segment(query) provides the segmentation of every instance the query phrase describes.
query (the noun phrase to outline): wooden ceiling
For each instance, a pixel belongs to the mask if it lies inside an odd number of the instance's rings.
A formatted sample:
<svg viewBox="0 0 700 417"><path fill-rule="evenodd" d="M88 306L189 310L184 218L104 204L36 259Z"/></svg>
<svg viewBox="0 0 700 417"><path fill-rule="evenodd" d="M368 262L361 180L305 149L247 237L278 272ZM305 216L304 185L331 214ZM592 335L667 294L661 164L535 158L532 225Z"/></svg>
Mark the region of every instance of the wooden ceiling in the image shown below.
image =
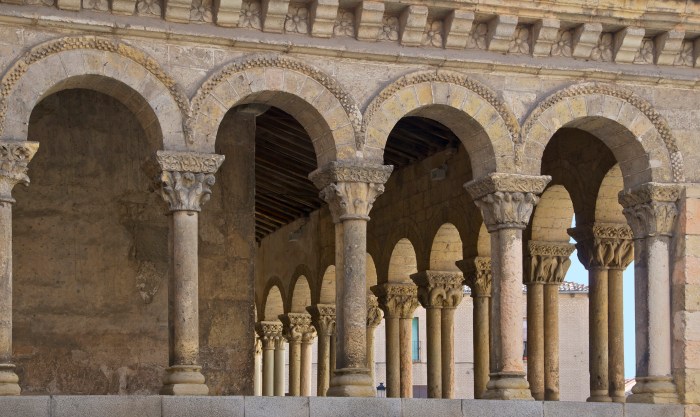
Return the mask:
<svg viewBox="0 0 700 417"><path fill-rule="evenodd" d="M317 165L313 145L305 130L293 117L279 109L273 107L256 118L256 141L255 160L256 192L255 196L256 238L259 241L269 234L299 218L306 217L325 203L319 198L319 192L308 178L309 173L316 169ZM428 119L417 117L407 117L400 120L390 134L385 151L385 163L394 165L396 171L405 166L412 164L449 147L457 147L460 141L451 131L439 123Z"/></svg>

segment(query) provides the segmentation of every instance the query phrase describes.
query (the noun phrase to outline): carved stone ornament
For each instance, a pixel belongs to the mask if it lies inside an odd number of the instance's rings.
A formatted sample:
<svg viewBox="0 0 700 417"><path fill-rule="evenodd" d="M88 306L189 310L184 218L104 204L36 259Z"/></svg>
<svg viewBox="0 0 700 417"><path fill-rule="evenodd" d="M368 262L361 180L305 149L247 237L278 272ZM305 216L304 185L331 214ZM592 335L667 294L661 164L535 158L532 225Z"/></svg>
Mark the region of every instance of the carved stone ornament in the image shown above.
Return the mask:
<svg viewBox="0 0 700 417"><path fill-rule="evenodd" d="M558 285L562 283L571 263L569 257L574 250L575 246L567 242L553 242L531 241L527 243L530 255L530 264L529 273L525 277L525 284L531 284L538 283L547 284L549 283Z"/></svg>
<svg viewBox="0 0 700 417"><path fill-rule="evenodd" d="M485 177L467 182L464 186L473 199L476 200L493 193L498 192L513 192L539 194L543 192L546 186L551 180L551 176L536 176L502 173L492 173Z"/></svg>
<svg viewBox="0 0 700 417"><path fill-rule="evenodd" d="M310 313L313 326L315 327L319 337L325 337L335 335L336 317L336 310L335 305L329 304L318 304L306 308L309 313Z"/></svg>
<svg viewBox="0 0 700 417"><path fill-rule="evenodd" d="M156 180L156 188L159 193L168 204L171 211L201 211L201 206L209 200L211 193L211 188L215 183L214 174L224 160L224 156L212 154L203 154L184 152L172 152L158 151L156 159L162 172Z"/></svg>
<svg viewBox="0 0 700 417"><path fill-rule="evenodd" d="M283 342L284 340L282 336L283 326L281 322L277 321L264 321L257 323L256 328L257 333L263 345L263 349L274 349L276 344L281 340Z"/></svg>
<svg viewBox="0 0 700 417"><path fill-rule="evenodd" d="M158 151L156 157L157 162L163 171L175 171L199 173L212 174L216 173L225 158L224 155L195 153L191 152L180 152Z"/></svg>
<svg viewBox="0 0 700 417"><path fill-rule="evenodd" d="M676 203L680 197L681 186L673 184L645 183L633 189L620 192L618 196L619 201L623 208L623 212L634 233L635 238L641 238L658 235L671 236L674 223L678 213Z"/></svg>
<svg viewBox="0 0 700 417"><path fill-rule="evenodd" d="M471 298L484 297L491 297L492 294L491 289L492 280L491 259L490 257L474 257L474 258L463 260L456 263L458 267L462 270L465 278L465 283L471 290Z"/></svg>
<svg viewBox="0 0 700 417"><path fill-rule="evenodd" d="M30 181L27 172L29 163L37 151L39 146L38 142L19 141L15 142L3 141L0 144L0 203L13 203L16 201L11 197L11 192L14 186L18 183L25 185L29 185Z"/></svg>
<svg viewBox="0 0 700 417"><path fill-rule="evenodd" d="M278 316L284 325L284 335L289 343L298 342L311 343L316 336L316 330L312 324L312 319L310 314L306 313L286 313L288 314Z"/></svg>
<svg viewBox="0 0 700 417"><path fill-rule="evenodd" d="M463 296L463 292L462 287L464 279L462 272L456 271L443 271L427 270L411 275L411 278L418 287L418 299L421 305L425 308L456 308L462 300Z"/></svg>
<svg viewBox="0 0 700 417"><path fill-rule="evenodd" d="M373 295L367 295L367 328L376 328L380 324L383 317L382 311L379 307L378 303L378 299Z"/></svg>
<svg viewBox="0 0 700 417"><path fill-rule="evenodd" d="M371 288L372 292L377 296L379 305L384 312L386 318L401 318L408 319L412 318L415 310L418 306L417 293L417 287L412 283L385 283Z"/></svg>
<svg viewBox="0 0 700 417"><path fill-rule="evenodd" d="M634 260L634 248L631 229L626 224L604 223L596 223L592 225L582 225L567 231L576 241L577 256L586 269L595 268L605 268L624 269Z"/></svg>

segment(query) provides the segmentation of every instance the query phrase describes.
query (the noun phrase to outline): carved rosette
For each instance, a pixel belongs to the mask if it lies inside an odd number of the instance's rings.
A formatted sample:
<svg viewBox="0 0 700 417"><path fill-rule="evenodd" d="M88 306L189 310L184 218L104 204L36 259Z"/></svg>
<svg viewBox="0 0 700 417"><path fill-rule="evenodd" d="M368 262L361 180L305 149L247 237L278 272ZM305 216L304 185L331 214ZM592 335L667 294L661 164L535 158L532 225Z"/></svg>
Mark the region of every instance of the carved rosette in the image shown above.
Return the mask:
<svg viewBox="0 0 700 417"><path fill-rule="evenodd" d="M618 199L623 208L623 212L631 227L635 238L639 239L651 236L671 236L675 220L678 214L676 203L680 197L681 187L675 184L645 183L631 190L619 192Z"/></svg>
<svg viewBox="0 0 700 417"><path fill-rule="evenodd" d="M320 337L328 337L335 334L336 318L336 312L335 305L329 304L318 304L306 308L310 314L312 323Z"/></svg>
<svg viewBox="0 0 700 417"><path fill-rule="evenodd" d="M377 296L379 305L384 313L386 318L399 318L408 319L412 318L415 310L418 306L417 291L417 287L411 283L387 283L372 287L371 290Z"/></svg>
<svg viewBox="0 0 700 417"><path fill-rule="evenodd" d="M280 315L279 317L283 324L284 328L283 332L285 337L289 343L300 342L307 343L311 343L316 336L316 330L312 324L312 319L310 314L306 313L288 313L285 315Z"/></svg>
<svg viewBox="0 0 700 417"><path fill-rule="evenodd" d="M369 220L369 213L376 198L384 192L384 184L388 179L393 169L393 166L377 165L368 165L355 162L334 161L325 168L313 172L309 177L320 190L320 197L328 203L334 222L338 223L344 220L360 219Z"/></svg>
<svg viewBox="0 0 700 417"><path fill-rule="evenodd" d="M169 206L170 211L201 211L201 207L210 199L211 189L215 182L214 176L224 159L223 155L180 152L158 151L156 159L161 171L156 181L156 189Z"/></svg>
<svg viewBox="0 0 700 417"><path fill-rule="evenodd" d="M530 176L514 174L493 173L486 177L468 182L464 185L477 206L481 210L485 225L490 232L504 228L514 228L523 229L527 226L533 210L539 199L537 195L542 193L551 179L549 176Z"/></svg>
<svg viewBox="0 0 700 417"><path fill-rule="evenodd" d="M554 242L530 241L528 244L530 263L529 274L525 276L525 284L561 284L571 263L569 257L576 247L568 242Z"/></svg>
<svg viewBox="0 0 700 417"><path fill-rule="evenodd" d="M382 311L379 307L378 300L374 295L367 295L367 327L372 329L377 327L381 322L383 315Z"/></svg>
<svg viewBox="0 0 700 417"><path fill-rule="evenodd" d="M15 201L12 197L11 192L15 185L19 183L27 186L30 182L27 172L29 163L37 151L39 146L39 142L19 141L15 142L7 141L2 141L0 144L0 203L14 203Z"/></svg>
<svg viewBox="0 0 700 417"><path fill-rule="evenodd" d="M281 322L277 321L263 321L256 324L256 330L262 343L262 348L266 350L273 349L284 343L283 332L283 326Z"/></svg>
<svg viewBox="0 0 700 417"><path fill-rule="evenodd" d="M458 271L443 271L427 270L411 275L411 278L418 287L417 295L419 303L425 308L456 308L462 300L463 296L463 292L462 288L464 277L462 273Z"/></svg>
<svg viewBox="0 0 700 417"><path fill-rule="evenodd" d="M459 261L456 264L463 272L465 279L465 284L471 288L471 298L486 297L491 297L492 294L491 289L492 278L491 265L491 257L475 257L470 259Z"/></svg>
<svg viewBox="0 0 700 417"><path fill-rule="evenodd" d="M576 248L579 259L586 268L603 268L624 269L634 260L634 247L632 239L633 235L630 227L625 224L605 223L596 223L592 225L585 225L574 228L568 229L568 233L576 240Z"/></svg>

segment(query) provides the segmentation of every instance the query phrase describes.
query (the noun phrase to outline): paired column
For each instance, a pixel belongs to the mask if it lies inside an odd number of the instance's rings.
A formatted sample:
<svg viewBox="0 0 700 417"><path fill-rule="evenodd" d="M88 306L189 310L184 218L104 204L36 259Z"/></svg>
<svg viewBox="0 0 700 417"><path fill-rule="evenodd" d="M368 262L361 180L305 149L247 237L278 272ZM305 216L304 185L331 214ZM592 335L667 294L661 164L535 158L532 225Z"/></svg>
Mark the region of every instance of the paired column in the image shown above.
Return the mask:
<svg viewBox="0 0 700 417"><path fill-rule="evenodd" d="M317 304L307 308L311 316L313 324L316 329L319 338L318 347L317 378L317 396L326 396L329 386L332 367L331 360L331 342L335 335L335 324L336 314L335 305L323 304Z"/></svg>
<svg viewBox="0 0 700 417"><path fill-rule="evenodd" d="M589 366L591 394L587 401L606 402L615 401L624 402L624 354L622 320L622 272L632 260L633 252L630 229L627 225L610 223L597 223L590 225L582 225L568 231L576 241L577 254L582 264L589 272Z"/></svg>
<svg viewBox="0 0 700 417"><path fill-rule="evenodd" d="M627 398L627 402L662 403L677 403L679 399L672 375L671 305L670 254L669 246L678 212L676 204L679 198L681 189L679 185L671 184L647 183L620 193L619 200L624 209L623 211L632 229L634 236L635 270L635 302L637 330L636 334L637 370L636 383L632 390L632 395Z"/></svg>
<svg viewBox="0 0 700 417"><path fill-rule="evenodd" d="M328 396L375 396L375 389L367 364L366 323L367 316L366 293L366 229L370 211L375 200L384 190L383 184L388 180L392 170L392 166L369 165L361 161L335 161L311 174L310 178L321 191L320 197L328 203L336 228L336 317L337 347L336 368L333 374L328 392Z"/></svg>
<svg viewBox="0 0 700 417"><path fill-rule="evenodd" d="M284 333L289 345L289 396L310 396L312 353L311 345L316 336L316 330L312 324L312 318L310 314L306 313L288 313L279 317L284 326Z"/></svg>
<svg viewBox="0 0 700 417"><path fill-rule="evenodd" d="M262 370L263 354L262 341L256 334L255 341L254 368L254 396L262 396Z"/></svg>
<svg viewBox="0 0 700 417"><path fill-rule="evenodd" d="M464 273L466 285L470 287L473 301L473 340L474 362L474 399L480 399L484 397L489 379L490 359L490 333L489 324L490 320L491 288L492 278L490 257L476 257L468 260L458 261L457 264Z"/></svg>
<svg viewBox="0 0 700 417"><path fill-rule="evenodd" d="M208 390L198 362L199 350L198 271L198 215L202 205L209 200L215 180L214 175L225 158L221 155L158 151L156 158L161 170L160 175L157 179L157 190L168 205L171 213L170 246L171 281L169 287L170 359L161 393L168 395L208 395Z"/></svg>
<svg viewBox="0 0 700 417"><path fill-rule="evenodd" d="M523 253L522 230L527 226L533 210L540 198L536 195L541 193L551 178L547 176L528 176L513 174L492 173L487 177L466 183L465 187L480 209L491 238L492 271L493 279L492 283L493 291L491 313L491 356L493 357L490 378L484 398L495 399L532 399L526 379L522 354L523 342L522 292L523 274Z"/></svg>
<svg viewBox="0 0 700 417"><path fill-rule="evenodd" d="M559 401L559 340L558 321L559 305L559 288L570 265L569 258L575 247L567 242L551 242L529 241L528 245L530 264L529 272L526 277L527 292L528 372L528 380L533 398L538 400Z"/></svg>
<svg viewBox="0 0 700 417"><path fill-rule="evenodd" d="M386 283L372 287L373 293L377 296L379 305L385 315L386 343L386 359L387 397L398 398L412 398L412 322L413 314L418 305L417 294L417 287L412 283L403 283Z"/></svg>
<svg viewBox="0 0 700 417"><path fill-rule="evenodd" d="M438 271L428 270L411 275L411 278L418 287L418 299L421 305L426 309L427 347L427 372L428 394L429 398L454 398L454 311L463 298L462 283L464 279L461 272L451 271Z"/></svg>
<svg viewBox="0 0 700 417"><path fill-rule="evenodd" d="M15 185L20 183L26 186L30 182L27 173L27 166L37 151L39 146L38 142L32 142L20 141L14 142L2 141L0 145L0 395L20 395L19 379L14 371L15 366L12 362L12 205L16 202L12 197L11 192Z"/></svg>
<svg viewBox="0 0 700 417"><path fill-rule="evenodd" d="M368 294L367 297L367 365L370 371L370 375L373 381L373 385L376 385L375 376L375 353L374 349L375 333L376 328L380 324L383 317L382 311L379 307L377 298L373 294Z"/></svg>
<svg viewBox="0 0 700 417"><path fill-rule="evenodd" d="M278 321L264 321L257 324L256 329L262 345L262 396L284 395L275 393L276 381L276 346L284 343L282 334L283 328L282 323ZM280 367L282 371L282 388L284 385L284 358L282 355L282 363Z"/></svg>

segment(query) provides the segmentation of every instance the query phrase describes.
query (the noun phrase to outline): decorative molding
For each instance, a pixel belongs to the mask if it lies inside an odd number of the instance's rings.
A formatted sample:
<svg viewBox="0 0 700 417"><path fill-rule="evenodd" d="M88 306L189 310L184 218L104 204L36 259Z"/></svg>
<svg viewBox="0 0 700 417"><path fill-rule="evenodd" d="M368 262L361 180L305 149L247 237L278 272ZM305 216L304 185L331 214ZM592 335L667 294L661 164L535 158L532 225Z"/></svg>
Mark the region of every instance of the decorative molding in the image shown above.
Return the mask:
<svg viewBox="0 0 700 417"><path fill-rule="evenodd" d="M428 20L427 23L421 44L423 46L442 47L444 42L444 22L441 20Z"/></svg>
<svg viewBox="0 0 700 417"><path fill-rule="evenodd" d="M423 39L423 34L426 26L428 15L428 10L427 6L411 5L404 9L400 16L399 22L400 26L400 43L405 46L420 46ZM439 47L442 47L441 42Z"/></svg>
<svg viewBox="0 0 700 417"><path fill-rule="evenodd" d="M547 185L551 180L551 176L534 176L517 174L499 173L491 173L488 176L470 181L464 184L464 186L472 198L476 200L497 192L536 194L541 194Z"/></svg>
<svg viewBox="0 0 700 417"><path fill-rule="evenodd" d="M506 53L508 52L515 32L518 21L518 16L508 15L498 15L488 22L487 46L488 50L497 52Z"/></svg>
<svg viewBox="0 0 700 417"><path fill-rule="evenodd" d="M571 57L573 50L573 34L571 30L566 31L560 30L557 34L555 41L551 46L551 56Z"/></svg>
<svg viewBox="0 0 700 417"><path fill-rule="evenodd" d="M444 36L445 38L444 47L450 49L462 49L466 48L473 24L475 13L463 10L452 10L444 20Z"/></svg>
<svg viewBox="0 0 700 417"><path fill-rule="evenodd" d="M645 33L645 28L628 27L615 33L614 38L614 61L620 63L628 63L637 62L636 58L642 45L642 41Z"/></svg>
<svg viewBox="0 0 700 417"><path fill-rule="evenodd" d="M333 29L333 35L338 36L355 37L355 29L354 24L355 20L355 16L353 12L349 10L343 9L339 9L338 13Z"/></svg>
<svg viewBox="0 0 700 417"><path fill-rule="evenodd" d="M634 57L633 62L637 64L649 64L653 63L655 54L655 46L652 38L645 38L641 40L641 44Z"/></svg>
<svg viewBox="0 0 700 417"><path fill-rule="evenodd" d="M379 31L377 36L377 40L382 41L399 41L399 27L400 25L399 18L395 16L385 15L382 20L381 30Z"/></svg>
<svg viewBox="0 0 700 417"><path fill-rule="evenodd" d="M290 5L286 18L284 26L286 33L294 33L307 34L309 31L309 10L307 7L296 5Z"/></svg>
<svg viewBox="0 0 700 417"><path fill-rule="evenodd" d="M261 3L258 1L243 1L242 4L240 14L239 22L238 26L243 28L247 27L259 30L262 30Z"/></svg>
<svg viewBox="0 0 700 417"><path fill-rule="evenodd" d="M315 0L310 4L309 15L309 19L311 30L310 32L312 36L326 38L333 37L336 20L339 15L339 5L338 0Z"/></svg>
<svg viewBox="0 0 700 417"><path fill-rule="evenodd" d="M336 310L335 305L329 304L315 304L317 305L310 306L306 308L311 316L312 323L316 329L319 337L326 337L334 335L336 330Z"/></svg>
<svg viewBox="0 0 700 417"><path fill-rule="evenodd" d="M491 297L492 293L491 288L492 282L491 257L478 257L462 260L456 263L458 267L462 270L465 278L465 283L471 290L471 298L484 297Z"/></svg>
<svg viewBox="0 0 700 417"><path fill-rule="evenodd" d="M568 242L559 242L529 241L528 245L530 264L529 273L524 276L524 284L561 284L571 263L569 257L576 247Z"/></svg>
<svg viewBox="0 0 700 417"><path fill-rule="evenodd" d="M573 49L572 54L574 58L587 59L591 56L593 50L599 43L602 26L600 23L584 23L576 28L573 33Z"/></svg>
<svg viewBox="0 0 700 417"><path fill-rule="evenodd" d="M367 327L372 329L377 327L381 322L383 315L382 311L379 307L378 303L378 299L373 295L367 295Z"/></svg>
<svg viewBox="0 0 700 417"><path fill-rule="evenodd" d="M635 238L639 239L651 236L672 236L675 219L679 213L676 204L680 196L682 186L675 184L645 183L631 190L620 191L618 199L623 208L623 213L627 219L634 233Z"/></svg>
<svg viewBox="0 0 700 417"><path fill-rule="evenodd" d="M333 161L324 167L313 171L309 176L310 179L319 190L323 190L330 185L335 183L348 182L352 183L385 184L388 180L393 170L393 166L389 165L383 165L369 164L360 160L355 161Z"/></svg>
<svg viewBox="0 0 700 417"><path fill-rule="evenodd" d="M311 315L307 313L290 313L292 312L278 316L283 325L283 334L288 343L311 343L316 336L316 330L312 323Z"/></svg>
<svg viewBox="0 0 700 417"><path fill-rule="evenodd" d="M200 22L209 23L213 22L213 13L211 0L192 0L190 12L190 20L194 22Z"/></svg>
<svg viewBox="0 0 700 417"><path fill-rule="evenodd" d="M386 318L399 318L408 319L412 318L414 312L418 305L417 294L418 288L412 283L387 283L374 286L370 290L377 296L379 306L384 312Z"/></svg>
<svg viewBox="0 0 700 417"><path fill-rule="evenodd" d="M418 287L417 297L420 303L424 308L456 308L462 300L463 296L463 292L462 288L464 279L463 273L458 271L446 271L426 270L409 276Z"/></svg>
<svg viewBox="0 0 700 417"><path fill-rule="evenodd" d="M472 25L467 41L466 47L469 49L474 49L487 50L488 24L484 22L476 22L472 24Z"/></svg>
<svg viewBox="0 0 700 417"><path fill-rule="evenodd" d="M674 182L681 182L685 180L682 156L679 150L672 132L665 118L647 101L632 92L610 84L584 83L571 86L554 94L540 103L529 115L522 128L522 137L524 141L529 140L528 136L533 126L545 111L560 102L577 96L594 95L606 95L620 99L635 107L649 119L656 129L665 145L670 157L672 173Z"/></svg>
<svg viewBox="0 0 700 417"><path fill-rule="evenodd" d="M567 242L532 241L528 241L528 249L531 256L545 256L568 257L573 253L575 246Z"/></svg>
<svg viewBox="0 0 700 417"><path fill-rule="evenodd" d="M590 55L590 59L594 61L607 62L613 61L614 38L614 34L609 32L601 33L598 41L596 45L592 50Z"/></svg>
<svg viewBox="0 0 700 417"><path fill-rule="evenodd" d="M19 141L15 142L5 141L0 141L0 205L7 203L12 204L16 202L12 197L11 192L15 185L20 183L26 186L30 184L30 180L27 174L28 168L28 164L36 153L39 147L39 142Z"/></svg>
<svg viewBox="0 0 700 417"><path fill-rule="evenodd" d="M624 269L634 260L634 247L630 227L625 224L605 223L595 223L591 225L583 225L568 229L568 233L576 240L576 248L579 259L586 269L595 268L607 268Z"/></svg>
<svg viewBox="0 0 700 417"><path fill-rule="evenodd" d="M261 3L262 30L265 32L274 33L283 33L286 19L289 8L289 0L262 0Z"/></svg>
<svg viewBox="0 0 700 417"><path fill-rule="evenodd" d="M684 46L685 31L671 31L665 32L656 36L654 40L656 53L655 60L655 64L660 65L675 65L676 59L679 58Z"/></svg>
<svg viewBox="0 0 700 417"><path fill-rule="evenodd" d="M690 40L683 40L678 56L674 58L673 65L682 66L693 67L695 64L695 42Z"/></svg>
<svg viewBox="0 0 700 417"><path fill-rule="evenodd" d="M158 151L156 159L161 171L160 175L156 180L156 190L168 204L170 211L201 211L201 207L210 199L211 189L215 182L214 174L224 160L224 155L190 153L186 152L176 152Z"/></svg>
<svg viewBox="0 0 700 417"><path fill-rule="evenodd" d="M355 11L357 34L356 39L362 41L370 41L375 42L379 37L380 33L383 29L384 25L384 16L385 6L383 2L366 0L361 2L356 8Z"/></svg>
<svg viewBox="0 0 700 417"><path fill-rule="evenodd" d="M161 170L166 171L174 171L211 174L216 173L225 159L225 155L207 154L191 152L161 151L157 151L156 156L156 160Z"/></svg>
<svg viewBox="0 0 700 417"><path fill-rule="evenodd" d="M508 52L515 54L530 54L530 49L531 35L532 29L530 25L517 25L512 39L509 45Z"/></svg>
<svg viewBox="0 0 700 417"><path fill-rule="evenodd" d="M533 27L533 56L546 56L553 55L552 50L553 46L558 43L561 37L560 34L560 21L555 19L543 19L536 22ZM571 40L571 34L569 31L569 40Z"/></svg>
<svg viewBox="0 0 700 417"><path fill-rule="evenodd" d="M262 341L263 349L268 350L273 349L284 342L283 334L283 326L281 322L277 321L262 321L256 324L256 331L261 341Z"/></svg>
<svg viewBox="0 0 700 417"><path fill-rule="evenodd" d="M136 14L143 16L156 16L160 17L162 13L162 5L160 0L138 0L136 4Z"/></svg>

